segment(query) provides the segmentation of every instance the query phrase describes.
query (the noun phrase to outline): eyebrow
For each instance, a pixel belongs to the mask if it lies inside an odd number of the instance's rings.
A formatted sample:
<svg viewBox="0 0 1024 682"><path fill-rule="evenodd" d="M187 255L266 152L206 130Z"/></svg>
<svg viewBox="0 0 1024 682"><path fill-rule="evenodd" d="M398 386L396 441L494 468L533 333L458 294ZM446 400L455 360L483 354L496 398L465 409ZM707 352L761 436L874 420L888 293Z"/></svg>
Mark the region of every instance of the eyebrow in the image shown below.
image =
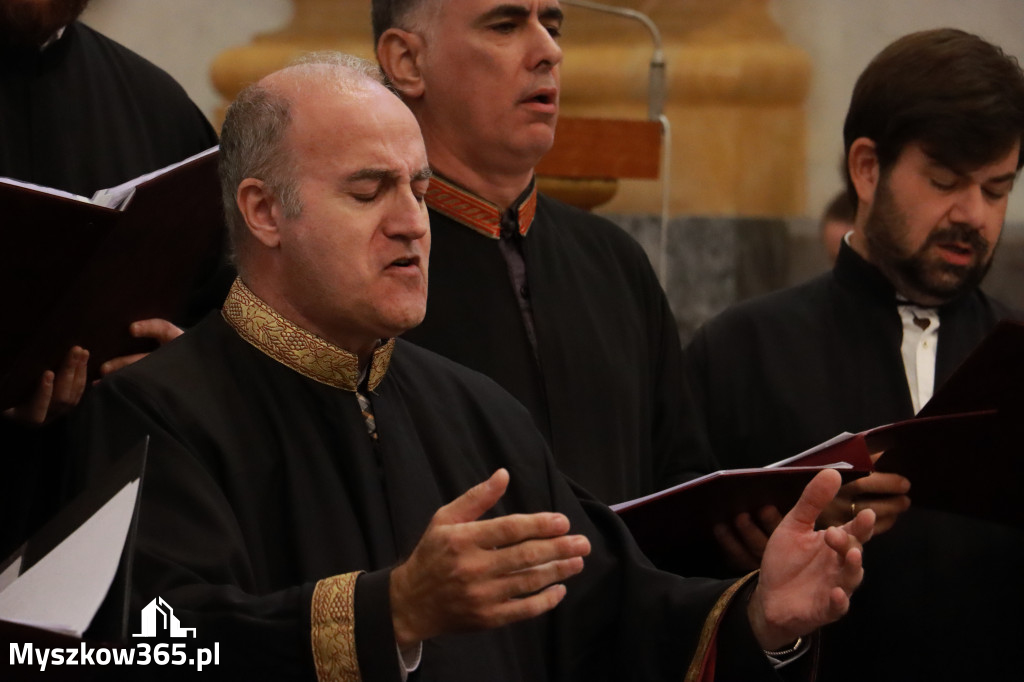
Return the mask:
<svg viewBox="0 0 1024 682"><path fill-rule="evenodd" d="M393 170L381 168L363 168L351 174L346 178L350 182L356 182L370 180L376 181L395 180L399 179L399 173ZM428 167L423 167L411 176L411 181L415 182L429 179L432 175L432 170Z"/></svg>
<svg viewBox="0 0 1024 682"><path fill-rule="evenodd" d="M958 177L965 178L970 177L971 171L963 171L953 167L927 154L926 155L931 166L941 170L946 170L952 173ZM1011 182L1015 182L1020 172L1019 170L1015 170L992 178L985 179L981 184L999 184Z"/></svg>
<svg viewBox="0 0 1024 682"><path fill-rule="evenodd" d="M501 4L489 10L479 17L477 21L478 24L484 24L497 19L524 19L530 16L531 10L527 7L521 5L511 4ZM543 20L548 20L553 19L561 22L564 18L564 14L560 8L555 6L550 6L542 9L539 13L539 18Z"/></svg>
<svg viewBox="0 0 1024 682"><path fill-rule="evenodd" d="M354 182L369 180L374 180L379 181L397 178L397 173L391 170L379 168L365 168L357 171L348 176L347 181Z"/></svg>
<svg viewBox="0 0 1024 682"><path fill-rule="evenodd" d="M542 10L539 14L540 19L554 19L561 23L564 19L564 12L558 7L551 6L553 7L548 7Z"/></svg>
<svg viewBox="0 0 1024 682"><path fill-rule="evenodd" d="M986 184L999 184L1003 183L1012 182L1016 180L1018 174L1018 170L1013 172L1009 173L986 180Z"/></svg>

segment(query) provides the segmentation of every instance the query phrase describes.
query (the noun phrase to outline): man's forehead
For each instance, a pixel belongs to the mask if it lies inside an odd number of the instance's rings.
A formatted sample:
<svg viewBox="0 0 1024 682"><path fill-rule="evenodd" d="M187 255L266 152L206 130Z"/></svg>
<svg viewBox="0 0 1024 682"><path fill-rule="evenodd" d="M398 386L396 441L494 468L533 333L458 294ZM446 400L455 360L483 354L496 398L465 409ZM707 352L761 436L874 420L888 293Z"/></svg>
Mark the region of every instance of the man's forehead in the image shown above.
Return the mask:
<svg viewBox="0 0 1024 682"><path fill-rule="evenodd" d="M365 108L347 103L344 116L331 116L330 111L305 129L297 141L301 161L302 157L332 176L353 180L392 179L415 179L429 169L424 144L415 120L411 115L405 116L400 102L396 99L396 107L384 115L380 108L372 115L366 115ZM385 100L379 103L390 109L390 102Z"/></svg>
<svg viewBox="0 0 1024 682"><path fill-rule="evenodd" d="M563 15L558 0L432 0L443 15L447 9L449 13L456 13L470 17L475 20L491 17L497 18L504 17L529 16L534 10L543 18L556 18L560 20Z"/></svg>

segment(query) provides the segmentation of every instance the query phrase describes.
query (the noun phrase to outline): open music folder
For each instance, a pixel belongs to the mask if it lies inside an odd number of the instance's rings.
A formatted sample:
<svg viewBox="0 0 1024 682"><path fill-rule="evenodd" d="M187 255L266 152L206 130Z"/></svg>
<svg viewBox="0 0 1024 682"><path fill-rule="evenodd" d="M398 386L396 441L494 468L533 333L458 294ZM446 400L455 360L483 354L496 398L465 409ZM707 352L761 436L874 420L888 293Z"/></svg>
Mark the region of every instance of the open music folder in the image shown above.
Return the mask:
<svg viewBox="0 0 1024 682"><path fill-rule="evenodd" d="M1024 529L1024 506L1019 501L1024 484L1024 322L1004 321L999 323L957 369L921 410L914 420L947 420L946 428L929 430L913 443L881 443L878 447L885 452L875 463L876 470L900 473L911 481L910 497L914 505L967 515Z"/></svg>
<svg viewBox="0 0 1024 682"><path fill-rule="evenodd" d="M691 574L707 572L719 554L712 530L715 523L729 522L741 512L753 512L770 503L784 513L794 504L807 481L823 467L839 466L845 482L873 471L896 472L910 479L912 504L978 517L1024 529L1024 507L1018 501L1024 478L1024 324L1007 321L999 323L914 418L855 433L844 433L803 452L762 468L723 470L647 496L612 506L630 529L643 550L660 567Z"/></svg>
<svg viewBox="0 0 1024 682"><path fill-rule="evenodd" d="M224 238L223 215L217 171L217 147L88 198L0 177L0 223L5 248L0 249L0 286L5 292L5 332L0 337L0 409L26 401L46 369L56 369L72 346L79 345L90 351L90 378L97 378L99 364L114 357L154 349L153 340L131 338L128 327L133 321L155 317L179 321L187 310L189 298L216 269Z"/></svg>
<svg viewBox="0 0 1024 682"><path fill-rule="evenodd" d="M846 482L869 473L862 462L859 468L851 463L837 463L820 466L798 466L720 470L650 495L611 506L630 530L641 549L660 568L685 575L716 575L722 558L712 531L716 523L730 523L741 512L754 512L767 505L776 506L783 514L792 507L809 481L824 468L836 468Z"/></svg>

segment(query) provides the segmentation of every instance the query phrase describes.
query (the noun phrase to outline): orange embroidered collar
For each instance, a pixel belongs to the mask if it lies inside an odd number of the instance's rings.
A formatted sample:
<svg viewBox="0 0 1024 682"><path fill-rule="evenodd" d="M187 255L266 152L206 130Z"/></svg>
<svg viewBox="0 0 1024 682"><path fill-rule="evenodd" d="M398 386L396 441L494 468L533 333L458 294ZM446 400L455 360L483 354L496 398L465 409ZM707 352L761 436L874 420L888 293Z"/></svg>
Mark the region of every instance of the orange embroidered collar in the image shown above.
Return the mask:
<svg viewBox="0 0 1024 682"><path fill-rule="evenodd" d="M360 374L357 356L294 324L283 317L246 287L240 278L236 278L222 307L222 315L227 322L246 341L268 356L307 377L336 388L354 392L359 384ZM369 370L368 383L369 390L375 390L384 377L389 365L395 342L392 337L374 351Z"/></svg>
<svg viewBox="0 0 1024 682"><path fill-rule="evenodd" d="M432 177L426 195L427 205L442 214L484 235L494 239L500 239L502 212L498 206L477 196L435 173ZM535 181L531 181L530 187L518 201L518 224L520 234L525 237L533 221L536 212L537 194Z"/></svg>

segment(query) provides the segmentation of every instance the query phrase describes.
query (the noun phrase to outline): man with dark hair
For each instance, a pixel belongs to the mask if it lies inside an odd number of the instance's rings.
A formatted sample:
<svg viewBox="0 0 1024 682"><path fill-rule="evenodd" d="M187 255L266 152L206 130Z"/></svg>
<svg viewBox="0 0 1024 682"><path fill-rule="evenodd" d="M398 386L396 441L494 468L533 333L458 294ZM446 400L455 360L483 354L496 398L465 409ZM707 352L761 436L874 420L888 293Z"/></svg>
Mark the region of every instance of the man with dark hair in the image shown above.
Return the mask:
<svg viewBox="0 0 1024 682"><path fill-rule="evenodd" d="M685 352L684 367L703 417L687 424L705 438L723 467L759 466L814 445L844 431L855 432L913 416L998 320L1012 313L978 289L998 242L1010 193L1022 163L1021 144L1024 133L1024 77L1016 60L979 38L955 29L914 33L891 44L870 63L856 83L844 129L849 195L857 202L856 221L832 271L805 284L733 307L701 329ZM1019 641L1024 631L1016 609L1003 610L998 603L1024 604L1019 575L1024 566L1024 544L1019 534L990 524L921 509L907 511L912 482L894 474L874 474L844 487L824 518L839 523L857 509L872 508L877 514L876 534L871 561L873 580L860 595L855 617L826 634L826 671L831 679L1006 679L1020 675ZM754 562L764 537L756 523L747 519L733 536L735 553L749 551ZM927 567L920 563L925 557L942 559Z"/></svg>
<svg viewBox="0 0 1024 682"><path fill-rule="evenodd" d="M218 142L213 128L184 91L167 73L124 47L77 21L89 0L3 0L0 11L0 175L86 196L171 164L214 146ZM63 366L44 373L34 395L20 406L0 405L0 448L8 455L1 499L0 557L52 511L47 480L55 474L55 464L37 449L49 449L38 442L47 437L34 428L74 408L86 387L88 350L76 347L70 349ZM134 322L130 334L165 342L181 331L167 320L151 319ZM194 300L196 318L218 304L216 286L203 287ZM134 358L115 358L103 367L107 373ZM5 230L21 229L5 220ZM29 520L24 517L29 506L35 507ZM212 270L217 254L210 255Z"/></svg>
<svg viewBox="0 0 1024 682"><path fill-rule="evenodd" d="M528 408L550 445L560 468L599 499L611 503L650 493L708 469L709 463L692 460L679 428L678 415L689 410L679 377L680 345L675 320L644 251L631 237L608 221L536 192L533 168L553 144L559 99L561 9L556 0L504 2L500 0L374 0L373 18L378 60L391 82L422 126L434 177L426 198L432 226L434 271L426 320L405 338L492 377Z"/></svg>
<svg viewBox="0 0 1024 682"><path fill-rule="evenodd" d="M134 612L159 595L202 643L219 642L220 667L203 671L234 679L399 680L414 669L419 679L459 680L750 680L775 677L769 658L804 650L800 637L843 614L861 577L860 548L874 521L869 510L842 529L814 530L814 518L839 487L839 475L829 470L815 478L772 538L757 580L715 581L659 573L645 560L616 516L603 504L579 500L555 466L527 412L489 379L394 336L419 323L425 312L430 234L424 197L431 174L419 129L410 111L376 79L374 65L341 56L316 56L245 89L229 109L222 133L222 182L237 187L227 207L240 273L223 308L151 356L105 379L79 409L86 480L104 469L105 460L148 433L150 440L133 571Z"/></svg>

